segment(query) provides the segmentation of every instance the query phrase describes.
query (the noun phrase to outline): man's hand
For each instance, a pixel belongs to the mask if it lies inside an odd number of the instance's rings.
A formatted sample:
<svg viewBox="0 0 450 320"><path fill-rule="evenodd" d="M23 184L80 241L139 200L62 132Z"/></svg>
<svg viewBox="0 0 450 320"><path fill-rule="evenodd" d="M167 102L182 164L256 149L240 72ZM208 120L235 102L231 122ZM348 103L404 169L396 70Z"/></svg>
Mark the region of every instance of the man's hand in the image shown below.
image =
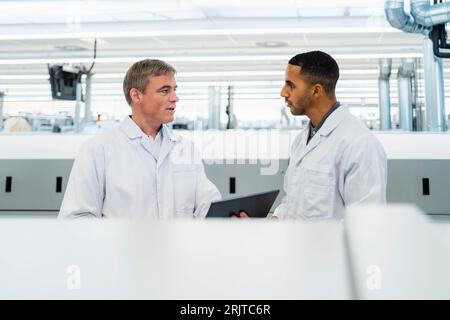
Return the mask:
<svg viewBox="0 0 450 320"><path fill-rule="evenodd" d="M247 212L246 212L242 210L240 211L239 212L239 217L242 218L250 218L250 217Z"/></svg>
<svg viewBox="0 0 450 320"><path fill-rule="evenodd" d="M238 215L234 213L232 213L230 214L230 218L236 219L237 218L250 218L250 215L246 212L242 210L240 210Z"/></svg>

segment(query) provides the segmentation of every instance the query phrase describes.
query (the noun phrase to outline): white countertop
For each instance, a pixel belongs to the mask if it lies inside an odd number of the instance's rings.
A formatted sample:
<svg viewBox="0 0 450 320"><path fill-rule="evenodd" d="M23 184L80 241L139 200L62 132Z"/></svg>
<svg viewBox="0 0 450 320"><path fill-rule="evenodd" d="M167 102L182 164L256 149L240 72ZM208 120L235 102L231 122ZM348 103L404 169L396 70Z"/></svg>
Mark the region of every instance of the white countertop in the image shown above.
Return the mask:
<svg viewBox="0 0 450 320"><path fill-rule="evenodd" d="M357 296L363 299L450 299L450 220L430 218L411 205L392 205L386 208L380 207L352 208L348 210L345 222L346 231L355 287Z"/></svg>
<svg viewBox="0 0 450 320"><path fill-rule="evenodd" d="M0 224L0 299L197 299L208 300L257 299L450 299L450 221L431 219L412 206L391 205L387 207L350 208L344 223L333 220L311 222L252 220L184 220L168 221L82 220L58 220L47 218L2 218Z"/></svg>
<svg viewBox="0 0 450 320"><path fill-rule="evenodd" d="M114 220L89 220L67 221L44 219L2 219L0 225L0 299L56 299L100 298L113 299L294 299L347 299L351 298L341 223L334 221L311 223L302 223L267 221L146 221L137 223ZM72 276L79 276L80 282L74 282ZM80 283L80 290L74 289L74 283Z"/></svg>

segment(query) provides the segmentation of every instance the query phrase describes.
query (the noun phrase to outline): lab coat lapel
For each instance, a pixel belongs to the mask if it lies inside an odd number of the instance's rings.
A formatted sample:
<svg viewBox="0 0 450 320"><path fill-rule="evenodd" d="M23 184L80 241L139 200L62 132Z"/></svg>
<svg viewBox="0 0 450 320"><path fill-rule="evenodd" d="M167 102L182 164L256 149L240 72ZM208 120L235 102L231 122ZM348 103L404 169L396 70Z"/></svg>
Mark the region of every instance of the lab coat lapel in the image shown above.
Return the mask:
<svg viewBox="0 0 450 320"><path fill-rule="evenodd" d="M310 141L307 145L306 143L309 132L309 128L306 128L303 132L303 136L301 142L302 146L306 144L300 153L297 163L301 161L306 155L317 147L320 143L322 141L330 134L349 113L348 108L341 106L332 113L330 115L326 120L323 125Z"/></svg>
<svg viewBox="0 0 450 320"><path fill-rule="evenodd" d="M172 149L175 143L172 141L168 139L163 139L159 155L157 167L159 167L168 155Z"/></svg>
<svg viewBox="0 0 450 320"><path fill-rule="evenodd" d="M173 135L172 133L166 125L163 125L162 130L162 134L163 138L161 147L157 164L157 168L159 168L162 163L163 163L165 159L169 154L172 149L175 145L175 143L179 141L179 138Z"/></svg>
<svg viewBox="0 0 450 320"><path fill-rule="evenodd" d="M152 152L151 146L150 143L150 138L146 136L142 136L140 142L141 146L151 155L154 157L155 157ZM157 160L156 158L155 161Z"/></svg>
<svg viewBox="0 0 450 320"><path fill-rule="evenodd" d="M298 161L299 162L310 152L315 149L320 142L321 137L320 136L320 135L316 133L317 134L313 137L311 139L307 145L306 142L308 133L306 133L306 134L301 141L302 144L306 144L306 146L303 148L299 156Z"/></svg>
<svg viewBox="0 0 450 320"><path fill-rule="evenodd" d="M323 125L318 132L319 133L321 137L326 136L328 136L340 123L343 119L349 115L349 112L347 107L341 106L333 112L326 120Z"/></svg>

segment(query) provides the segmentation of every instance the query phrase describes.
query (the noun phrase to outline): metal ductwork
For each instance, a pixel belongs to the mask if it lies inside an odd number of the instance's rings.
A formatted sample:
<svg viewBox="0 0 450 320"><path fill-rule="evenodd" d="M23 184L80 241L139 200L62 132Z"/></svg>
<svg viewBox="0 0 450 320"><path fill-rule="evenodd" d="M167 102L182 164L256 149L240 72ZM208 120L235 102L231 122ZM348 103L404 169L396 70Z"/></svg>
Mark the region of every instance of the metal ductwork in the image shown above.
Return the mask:
<svg viewBox="0 0 450 320"><path fill-rule="evenodd" d="M399 120L400 128L406 131L413 131L413 122L412 103L413 99L412 92L412 79L415 73L415 63L414 59L407 58L409 59L402 59L401 64L398 69L397 75L398 93Z"/></svg>
<svg viewBox="0 0 450 320"><path fill-rule="evenodd" d="M391 129L391 115L390 108L391 110L390 95L390 80L392 63L392 59L379 59L379 72L380 70L379 79L379 101L380 123L380 130L387 130Z"/></svg>
<svg viewBox="0 0 450 320"><path fill-rule="evenodd" d="M399 29L405 32L412 33L418 33L427 35L432 30L423 25L418 24L411 16L405 13L404 8L404 0L386 0L385 3L385 13L388 21L392 27Z"/></svg>
<svg viewBox="0 0 450 320"><path fill-rule="evenodd" d="M450 21L450 3L442 3L431 5L429 0L411 0L411 15L416 23L428 27L432 27L432 26L446 23Z"/></svg>
<svg viewBox="0 0 450 320"><path fill-rule="evenodd" d="M446 3L431 5L429 0L411 0L411 16L404 11L404 0L385 0L385 11L387 19L392 26L405 32L409 32L418 33L424 35L423 45L424 57L424 67L427 128L430 131L442 131L446 130L445 119L445 107L442 64L441 59L435 56L433 50L433 43L429 37L433 26L446 23L450 21L450 5ZM408 119L404 117L400 116L405 122L407 128ZM402 82L404 78L398 77ZM406 87L407 84L401 84ZM399 102L399 106L403 103Z"/></svg>

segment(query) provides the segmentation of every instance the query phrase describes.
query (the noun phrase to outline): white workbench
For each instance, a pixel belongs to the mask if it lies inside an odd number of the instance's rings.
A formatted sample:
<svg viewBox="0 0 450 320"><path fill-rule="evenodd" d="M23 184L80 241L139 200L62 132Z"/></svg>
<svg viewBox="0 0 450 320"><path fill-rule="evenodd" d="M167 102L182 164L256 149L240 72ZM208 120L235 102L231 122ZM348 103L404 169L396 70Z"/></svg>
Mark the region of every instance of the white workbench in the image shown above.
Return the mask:
<svg viewBox="0 0 450 320"><path fill-rule="evenodd" d="M344 247L342 223L334 221L311 223L302 223L267 221L160 221L134 222L104 220L60 221L46 219L2 219L0 225L0 299L30 298L35 299L96 299L100 298L171 299L348 299L352 297ZM67 282L80 271L80 289L68 289ZM69 269L73 266L80 269Z"/></svg>
<svg viewBox="0 0 450 320"><path fill-rule="evenodd" d="M425 215L413 206L393 205L386 208L375 207L361 208L353 208L348 210L345 222L349 253L356 294L360 299L450 299L450 220L447 216L439 219Z"/></svg>

